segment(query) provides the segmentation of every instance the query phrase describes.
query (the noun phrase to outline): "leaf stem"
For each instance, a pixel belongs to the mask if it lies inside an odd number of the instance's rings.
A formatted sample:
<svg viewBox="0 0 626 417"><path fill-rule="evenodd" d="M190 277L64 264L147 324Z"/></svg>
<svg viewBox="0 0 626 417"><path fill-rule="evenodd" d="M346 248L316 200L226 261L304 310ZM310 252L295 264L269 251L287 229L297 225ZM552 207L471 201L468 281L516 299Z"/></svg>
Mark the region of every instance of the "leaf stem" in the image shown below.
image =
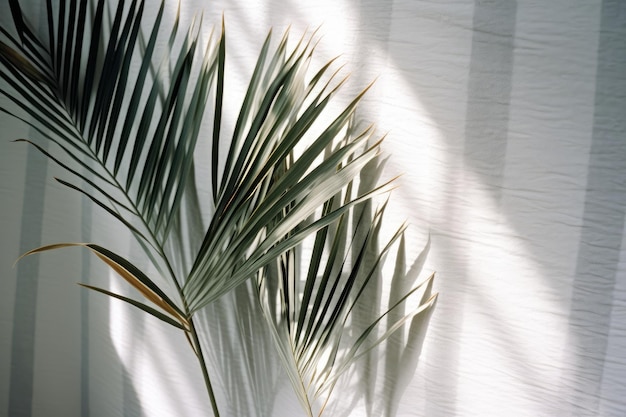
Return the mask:
<svg viewBox="0 0 626 417"><path fill-rule="evenodd" d="M159 252L167 267L178 292L184 305L184 311L188 318L189 329L192 339L186 338L190 341L190 345L197 359L201 369L213 411L214 417L220 417L220 415L211 381L209 375L208 370L196 328L193 319L193 314L190 314L188 305L183 293L182 288L175 274L169 259L166 255L164 249L159 243L155 236L151 233L152 237L157 245Z"/></svg>
<svg viewBox="0 0 626 417"><path fill-rule="evenodd" d="M214 416L216 417L220 417L215 396L214 393L206 364L202 350L199 338L192 319L190 316L189 320L190 328L190 332L192 336L193 342L192 348L197 358L203 374L204 379L208 394L209 395Z"/></svg>

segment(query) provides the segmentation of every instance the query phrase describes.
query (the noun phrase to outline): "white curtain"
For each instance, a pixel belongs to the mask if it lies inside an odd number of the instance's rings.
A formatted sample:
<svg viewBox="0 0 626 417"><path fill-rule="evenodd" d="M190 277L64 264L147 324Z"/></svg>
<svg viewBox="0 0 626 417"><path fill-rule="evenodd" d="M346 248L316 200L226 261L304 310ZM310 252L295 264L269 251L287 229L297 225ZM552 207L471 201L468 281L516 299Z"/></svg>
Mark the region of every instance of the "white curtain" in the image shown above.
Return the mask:
<svg viewBox="0 0 626 417"><path fill-rule="evenodd" d="M626 2L619 0L463 0L440 2L416 0L183 1L183 26L202 10L206 33L225 16L228 40L227 84L230 110L234 112L265 35L272 26L278 36L290 25L293 37L319 27L318 61L338 56L352 74L346 98L377 78L359 114L389 134L382 147L389 157L385 176L404 174L392 196L389 230L405 219L410 223L408 246L416 257L430 235L431 249L426 268L437 271L436 287L440 294L417 370L398 406L398 416L626 416L626 244L624 226L626 207ZM119 303L80 289L74 282L93 282L115 288L120 282L86 253L70 249L13 262L21 253L43 244L64 241L93 241L138 256L139 250L113 219L52 179L68 175L32 148L11 139L38 137L33 130L3 113L0 146L0 416L210 416L210 405L190 351L177 333ZM290 416L302 414L286 383L271 406L245 395L249 404L231 408L230 415L265 414ZM365 401L352 402L349 380L333 396L336 415L367 416ZM224 355L240 358L242 354L236 350L216 352L213 367L220 368ZM11 28L8 0L2 0L2 28ZM228 380L218 379L218 399L228 402ZM167 1L171 20L176 10L176 1ZM29 1L32 10L45 9L41 2ZM266 380L281 379L280 369ZM213 312L228 305L227 298Z"/></svg>

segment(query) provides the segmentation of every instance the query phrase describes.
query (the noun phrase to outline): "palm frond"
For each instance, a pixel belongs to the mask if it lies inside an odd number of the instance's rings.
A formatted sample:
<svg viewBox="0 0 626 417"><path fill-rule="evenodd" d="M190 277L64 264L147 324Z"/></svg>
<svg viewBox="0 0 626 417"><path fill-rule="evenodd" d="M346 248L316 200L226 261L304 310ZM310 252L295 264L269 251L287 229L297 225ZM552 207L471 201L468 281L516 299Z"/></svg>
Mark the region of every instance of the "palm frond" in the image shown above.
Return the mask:
<svg viewBox="0 0 626 417"><path fill-rule="evenodd" d="M317 412L321 415L339 378L372 350L383 343L390 344L403 336L398 331L407 323L413 323L406 347L401 344L405 356L419 341L418 334L424 334L436 297L432 292L432 276L416 287L412 284L421 270L427 250L411 271L405 271L404 225L380 249L378 244L386 203L372 213L371 200L367 201L343 213L337 222L317 230L310 255L301 258L301 247L293 248L267 267L257 279L257 288L269 326L295 392L305 410L312 416ZM360 327L357 306L362 305L370 311L376 311L377 306L363 296L368 289L376 286L381 277L382 264L394 245L398 246L394 257L396 264L391 297L385 308L371 317L365 319L367 324ZM326 201L321 217L353 198L353 183L351 182ZM403 352L387 359L388 372L398 369L397 361L410 359L415 363L415 358L401 357ZM359 184L359 194L376 187L376 180L370 181L363 176ZM417 292L422 294L416 307L406 309L406 300ZM373 162L368 171L377 179L381 165ZM402 393L402 387L394 386L386 389Z"/></svg>
<svg viewBox="0 0 626 417"><path fill-rule="evenodd" d="M190 164L181 162L193 152L198 132L188 128L181 133L179 126L204 110L207 95L206 86L213 73L205 62L195 81L198 93L185 104L185 92L192 75L191 67L198 35L192 31L180 52L165 102L160 102L155 98L166 83L162 76L147 83L164 8L162 1L154 22L147 46L140 57L136 50L145 5L145 1L119 2L115 10L111 27L106 29L105 15L106 1L47 3L49 40L40 40L31 28L17 1L11 0L11 6L21 44L10 38L11 45L3 44L1 75L13 89L2 92L27 114L23 118L57 144L62 154L54 160L73 159L88 171L87 176L69 169L93 187L89 192L101 197L91 197L109 212L124 212L125 225L137 221L147 230L140 235L153 247L162 247L180 198L173 191L178 184L183 190ZM120 169L124 160L131 165L127 170ZM133 63L139 64L139 71L130 70ZM135 170L141 164L145 164L146 170ZM163 61L166 67L170 58L169 54ZM118 197L109 194L112 187ZM43 54L42 59L28 59ZM93 163L84 163L85 157Z"/></svg>
<svg viewBox="0 0 626 417"><path fill-rule="evenodd" d="M95 244L79 243L57 243L36 248L25 253L20 258L34 254L67 247L73 247L77 246L84 247L90 250L99 258L116 272L147 299L177 320L182 326L176 326L183 328L189 328L189 323L186 316L170 298L148 277L140 270L121 256L109 250Z"/></svg>
<svg viewBox="0 0 626 417"><path fill-rule="evenodd" d="M267 81L266 93L255 101L247 96L236 126L248 126L241 130L241 140L236 136L232 139L222 182L223 188L217 191L218 198L215 213L183 291L192 311L196 311L241 283L278 255L301 242L303 238L336 220L342 212L359 201L354 200L287 239L282 238L322 205L324 201L344 187L378 152L376 145L364 150L367 135L356 136L337 147L321 162L314 164L343 132L362 94L351 103L315 138L310 140L301 154L294 157L294 148L305 141L307 134L336 91L328 82L315 93L320 75L307 82L305 68L312 52L310 43L302 43L304 49L294 51L278 69L272 64L281 60L275 57L283 54L282 42L268 66L260 69L267 58L264 53L260 57L252 83L264 77ZM289 214L271 229L266 226L288 206L293 206ZM285 160L294 158L289 168L276 179L276 170ZM388 191L388 187L384 186L358 198L365 199L377 193ZM340 167L349 155L361 151L358 157Z"/></svg>
<svg viewBox="0 0 626 417"><path fill-rule="evenodd" d="M46 0L46 29L34 31L18 0L9 0L16 36L3 28L0 32L0 91L14 106L0 109L31 125L55 146L46 148L25 139L84 184L57 178L62 185L81 193L128 228L137 239L158 271L173 283L177 292L170 295L124 257L95 244L79 243L47 245L26 254L73 246L88 248L141 294L141 301L97 287L85 287L126 302L182 330L200 362L215 414L219 416L193 316L200 310L255 276L272 334L300 401L310 413L315 400L330 393L338 377L356 360L418 313L414 311L398 315L379 339L367 344L385 318L400 310L404 297L372 322L346 351L342 335L350 323L355 303L370 284L390 247L403 234L401 228L380 251L371 251L379 236L384 206L369 217L357 207L394 188L392 182L363 186L361 172L378 165L380 140L375 138L372 127L356 131L351 127L358 104L369 87L334 115L329 105L345 81L333 67L333 61L311 70L316 35L304 35L291 47L287 32L274 48L270 31L262 48L233 129L223 123L227 50L224 19L219 36L211 36L203 46L199 18L181 35L178 14L169 28L164 27L165 0L161 1L153 21L145 23L146 0L120 0L113 6L105 0ZM199 163L210 163L211 179L207 185L213 201L199 201L194 166ZM295 266L301 246L311 235L316 237L306 276L301 280ZM206 159L195 154L196 144L204 137L211 141L212 154ZM201 132L203 119L212 111L212 131ZM228 141L228 154L219 155L222 141ZM425 311L435 302L430 297L421 304ZM357 256L349 262L347 250L350 246ZM208 213L209 224L202 224L203 213ZM349 219L358 219L351 231Z"/></svg>

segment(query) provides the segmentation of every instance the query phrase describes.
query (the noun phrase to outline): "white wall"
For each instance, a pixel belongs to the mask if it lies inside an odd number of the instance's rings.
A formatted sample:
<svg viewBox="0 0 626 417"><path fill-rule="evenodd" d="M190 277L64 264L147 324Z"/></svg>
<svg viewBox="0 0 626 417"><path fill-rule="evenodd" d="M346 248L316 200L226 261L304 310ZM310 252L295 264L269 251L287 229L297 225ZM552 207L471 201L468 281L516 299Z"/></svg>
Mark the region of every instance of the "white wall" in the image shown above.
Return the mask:
<svg viewBox="0 0 626 417"><path fill-rule="evenodd" d="M626 257L624 222L626 207L626 1L491 1L352 0L308 2L272 1L183 2L183 22L203 7L207 29L225 14L229 52L227 78L233 89L249 75L263 38L271 26L278 35L290 24L294 35L319 26L322 39L317 54L321 62L339 54L353 75L347 93L354 93L378 76L360 115L377 122L380 130L390 134L382 148L391 156L386 175L404 174L393 196L391 219L410 221L409 245L418 253L429 232L432 240L428 269L437 270L437 289L441 292L417 372L400 405L399 416L621 416L626 414ZM159 325L96 295L86 295L73 284L85 275L105 285L116 280L78 251L57 252L11 265L20 253L45 242L90 240L129 247L129 239L122 238L105 215L51 180L62 172L23 144L8 143L13 138L34 136L34 132L2 114L0 146L0 278L0 415L6 415L10 403L32 405L32 416L157 416L209 414L200 377L191 358L174 360L172 352L187 346ZM292 416L298 405L287 400L280 412ZM23 391L16 383L32 381L33 392ZM228 115L232 118L237 106L234 93ZM351 416L366 415L358 404ZM2 27L8 26L8 12L2 16Z"/></svg>

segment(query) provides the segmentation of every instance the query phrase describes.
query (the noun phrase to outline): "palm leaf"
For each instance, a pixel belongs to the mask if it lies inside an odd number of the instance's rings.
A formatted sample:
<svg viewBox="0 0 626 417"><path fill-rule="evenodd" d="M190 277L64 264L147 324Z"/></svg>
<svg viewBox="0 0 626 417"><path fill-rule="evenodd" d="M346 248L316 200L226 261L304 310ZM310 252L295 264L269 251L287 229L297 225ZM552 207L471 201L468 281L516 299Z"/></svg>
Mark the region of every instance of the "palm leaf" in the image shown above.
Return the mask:
<svg viewBox="0 0 626 417"><path fill-rule="evenodd" d="M214 413L219 416L193 317L195 313L254 276L262 276L263 288L284 289L279 310L266 309L275 341L300 400L308 411L321 392L330 393L338 375L362 352L366 334L349 358L341 355L342 334L355 303L374 275L374 269L364 267L371 242L377 241L383 208L361 222L351 240L347 220L360 212L354 208L392 188L392 182L355 189L352 184L365 168L377 165L380 141L373 138L373 129L352 130L355 111L367 88L337 114L329 115L329 105L345 81L332 71L332 61L310 72L315 37L305 35L291 48L287 32L274 48L270 32L262 48L234 127L230 133L222 118L225 103L226 41L224 20L220 35L200 45L200 20L195 21L183 37L178 32L178 14L171 28L162 28L164 0L147 32L143 34L145 0L118 1L115 8L103 0L64 0L55 5L45 2L47 30L35 32L17 0L8 0L17 35L0 30L0 77L5 81L0 90L13 106L2 110L31 125L55 146L47 148L26 140L86 185L59 179L60 183L81 193L127 227L137 239L158 271L173 283L177 292L170 295L124 257L95 244L74 243L51 245L32 250L28 254L69 246L87 247L141 293L142 302L101 288L89 288L129 303L174 326L184 329L203 371ZM304 302L298 299L300 285L294 268L299 246L315 234L317 242L304 286ZM210 163L212 202L201 202L197 195L194 163ZM212 154L207 158L195 154L196 143L205 136L211 141ZM201 124L208 110L212 111L212 131L201 134ZM351 245L360 253L351 265L344 250ZM373 256L377 266L391 246L391 242ZM335 253L325 266L321 256L329 248ZM221 141L229 141L228 154L220 155ZM209 225L202 225L203 209L210 213ZM267 301L277 294L256 294ZM408 313L391 327L408 320ZM368 334L376 328L384 315L375 322ZM324 286L316 285L320 273ZM332 122L321 125L327 116Z"/></svg>
<svg viewBox="0 0 626 417"><path fill-rule="evenodd" d="M188 330L184 325L177 321L173 319L169 316L149 306L127 297L117 294L111 292L107 290L93 286L81 283L77 283L82 287L93 290L117 299L124 301L133 306L138 308L151 315L173 326L186 331Z"/></svg>
<svg viewBox="0 0 626 417"><path fill-rule="evenodd" d="M293 268L294 259L300 251L299 246L290 250L291 256L282 256L266 267L257 284L265 315L296 395L309 416L322 414L338 379L372 350L396 335L405 324L411 322L411 339L404 350L394 360L406 360L414 364L416 357L408 357L408 351L420 342L428 322L427 318L436 300L436 295L431 295L432 277L415 287L412 283L422 268L426 250L409 273L404 268L405 251L403 226L379 249L378 242L386 204L374 211L370 210L371 202L367 200L342 213L337 223L327 225L316 232L310 256L300 259L302 268ZM399 239L400 243L395 253L396 269L393 279L394 292L385 310L368 319L367 324L361 331L356 325L358 306L362 303L370 312L376 308L364 295L369 288L375 287L382 277L380 271L387 255ZM340 206L353 199L354 188L351 182L326 201L321 216L326 216ZM359 194L375 188L383 164L374 163L367 172L371 178L360 176ZM423 295L416 308L406 309L406 300L412 295L421 291ZM398 385L390 388L396 401L402 390Z"/></svg>
<svg viewBox="0 0 626 417"><path fill-rule="evenodd" d="M44 246L31 250L22 255L19 259L33 254L67 247L80 246L90 249L99 258L108 265L148 300L175 318L183 325L189 326L186 316L178 306L149 278L140 270L127 260L120 256L104 248L94 244L80 243L58 243Z"/></svg>

